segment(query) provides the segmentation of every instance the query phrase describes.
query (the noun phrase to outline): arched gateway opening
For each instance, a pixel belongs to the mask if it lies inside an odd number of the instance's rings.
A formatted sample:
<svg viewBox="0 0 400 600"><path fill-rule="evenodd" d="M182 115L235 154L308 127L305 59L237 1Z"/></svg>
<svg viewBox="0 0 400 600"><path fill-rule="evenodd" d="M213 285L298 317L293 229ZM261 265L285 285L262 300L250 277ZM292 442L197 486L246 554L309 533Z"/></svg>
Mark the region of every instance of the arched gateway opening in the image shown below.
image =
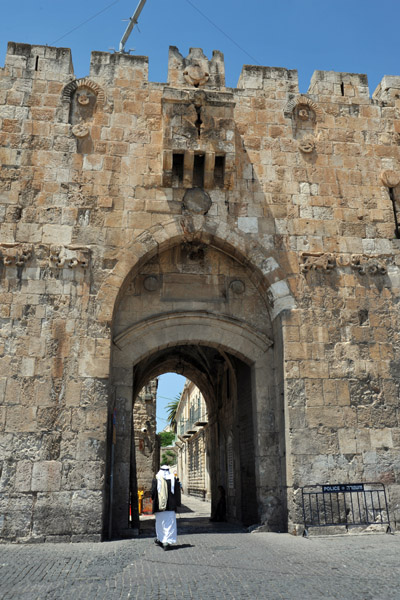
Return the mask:
<svg viewBox="0 0 400 600"><path fill-rule="evenodd" d="M248 525L264 522L272 529L283 529L285 520L285 489L283 408L279 400L282 387L279 333L273 331L262 279L248 266L229 253L213 246L185 241L153 256L131 273L121 295L114 315L111 375L113 398L110 410L117 425L115 429L110 428L109 481L106 531L114 536L129 535L129 511L130 497L136 497L136 473L135 446L132 416L139 391L153 378L167 372L181 373L199 387L206 401L209 423L207 450L211 482L212 502L216 502L218 486L223 485L227 490L228 519Z"/></svg>

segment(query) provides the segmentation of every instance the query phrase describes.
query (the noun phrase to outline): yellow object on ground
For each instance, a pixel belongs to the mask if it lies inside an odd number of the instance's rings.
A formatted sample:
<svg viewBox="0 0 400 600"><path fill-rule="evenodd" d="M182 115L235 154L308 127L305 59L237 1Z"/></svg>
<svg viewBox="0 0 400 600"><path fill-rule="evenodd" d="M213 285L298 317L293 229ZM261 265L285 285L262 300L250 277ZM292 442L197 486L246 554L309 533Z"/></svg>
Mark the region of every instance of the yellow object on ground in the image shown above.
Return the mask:
<svg viewBox="0 0 400 600"><path fill-rule="evenodd" d="M142 514L142 501L144 493L144 491L142 490L138 490L138 509L139 515Z"/></svg>

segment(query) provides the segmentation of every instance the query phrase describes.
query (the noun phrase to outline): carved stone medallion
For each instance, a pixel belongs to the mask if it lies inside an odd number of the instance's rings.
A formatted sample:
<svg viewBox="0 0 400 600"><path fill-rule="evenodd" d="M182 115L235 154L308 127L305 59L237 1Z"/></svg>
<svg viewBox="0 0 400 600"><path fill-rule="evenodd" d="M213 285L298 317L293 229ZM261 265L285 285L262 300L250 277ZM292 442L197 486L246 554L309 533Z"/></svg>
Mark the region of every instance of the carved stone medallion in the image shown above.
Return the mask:
<svg viewBox="0 0 400 600"><path fill-rule="evenodd" d="M209 79L209 73L202 68L200 64L194 64L187 67L186 68L183 74L186 82L194 86L204 85Z"/></svg>
<svg viewBox="0 0 400 600"><path fill-rule="evenodd" d="M293 98L288 102L284 109L284 115L290 117L295 116L302 120L307 120L311 118L316 118L319 122L323 117L323 111L318 104L308 97L304 95Z"/></svg>
<svg viewBox="0 0 400 600"><path fill-rule="evenodd" d="M399 185L400 181L400 174L395 171L391 170L385 170L381 172L380 177L382 182L386 187L393 188Z"/></svg>
<svg viewBox="0 0 400 600"><path fill-rule="evenodd" d="M298 117L302 120L308 120L310 117L310 111L308 108L308 106L304 106L300 105L298 109Z"/></svg>
<svg viewBox="0 0 400 600"><path fill-rule="evenodd" d="M81 138L86 137L89 133L89 127L84 123L78 123L72 127L72 132L75 137Z"/></svg>
<svg viewBox="0 0 400 600"><path fill-rule="evenodd" d="M157 277L152 275L150 275L145 278L143 282L143 285L146 291L152 292L157 290L159 286L159 282Z"/></svg>
<svg viewBox="0 0 400 600"><path fill-rule="evenodd" d="M245 285L243 281L239 280L234 280L230 283L229 287L232 292L239 295L243 294L245 290Z"/></svg>
<svg viewBox="0 0 400 600"><path fill-rule="evenodd" d="M210 196L201 188L192 188L187 190L184 196L183 201L183 208L185 212L196 214L206 214L211 207L212 203Z"/></svg>
<svg viewBox="0 0 400 600"><path fill-rule="evenodd" d="M77 99L78 103L82 105L88 105L90 101L90 99L87 93L83 92L79 93L78 92Z"/></svg>
<svg viewBox="0 0 400 600"><path fill-rule="evenodd" d="M304 153L312 153L315 148L315 140L313 136L309 135L308 135L299 141L299 149Z"/></svg>

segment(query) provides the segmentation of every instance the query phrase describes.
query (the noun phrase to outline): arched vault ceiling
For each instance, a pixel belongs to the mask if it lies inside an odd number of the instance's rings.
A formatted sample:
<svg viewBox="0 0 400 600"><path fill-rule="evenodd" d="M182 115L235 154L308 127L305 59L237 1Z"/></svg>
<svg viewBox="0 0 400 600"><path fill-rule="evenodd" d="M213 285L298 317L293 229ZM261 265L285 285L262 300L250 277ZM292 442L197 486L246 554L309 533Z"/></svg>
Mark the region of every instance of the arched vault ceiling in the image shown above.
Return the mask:
<svg viewBox="0 0 400 600"><path fill-rule="evenodd" d="M134 367L134 395L136 395L139 391L149 380L167 372L175 372L188 378L200 388L205 397L212 398L215 396L215 386L223 369L232 365L233 358L215 348L199 345L180 345L172 347L168 347L156 352L150 356L144 359Z"/></svg>

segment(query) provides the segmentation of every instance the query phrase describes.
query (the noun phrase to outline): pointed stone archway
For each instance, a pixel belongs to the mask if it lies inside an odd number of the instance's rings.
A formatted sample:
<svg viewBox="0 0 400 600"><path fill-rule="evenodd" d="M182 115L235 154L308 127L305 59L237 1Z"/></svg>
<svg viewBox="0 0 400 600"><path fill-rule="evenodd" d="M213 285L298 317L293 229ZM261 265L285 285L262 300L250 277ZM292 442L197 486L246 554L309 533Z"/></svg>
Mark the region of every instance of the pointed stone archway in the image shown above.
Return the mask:
<svg viewBox="0 0 400 600"><path fill-rule="evenodd" d="M141 387L151 378L169 371L176 371L178 362L184 366L184 374L200 387L207 402L210 419L210 431L208 451L210 457L211 485L214 497L218 486L223 482L228 489L228 510L230 518L248 525L261 522L267 523L271 529L283 529L285 519L285 496L284 421L279 391L282 387L280 356L280 335L271 321L268 300L250 265L227 252L206 244L181 240L179 244L153 255L128 277L114 314L111 367L112 403L110 410L116 409L118 421L114 452L112 506L105 512L112 516L112 535L127 535L129 499L135 488L135 468L132 417L135 398Z"/></svg>

